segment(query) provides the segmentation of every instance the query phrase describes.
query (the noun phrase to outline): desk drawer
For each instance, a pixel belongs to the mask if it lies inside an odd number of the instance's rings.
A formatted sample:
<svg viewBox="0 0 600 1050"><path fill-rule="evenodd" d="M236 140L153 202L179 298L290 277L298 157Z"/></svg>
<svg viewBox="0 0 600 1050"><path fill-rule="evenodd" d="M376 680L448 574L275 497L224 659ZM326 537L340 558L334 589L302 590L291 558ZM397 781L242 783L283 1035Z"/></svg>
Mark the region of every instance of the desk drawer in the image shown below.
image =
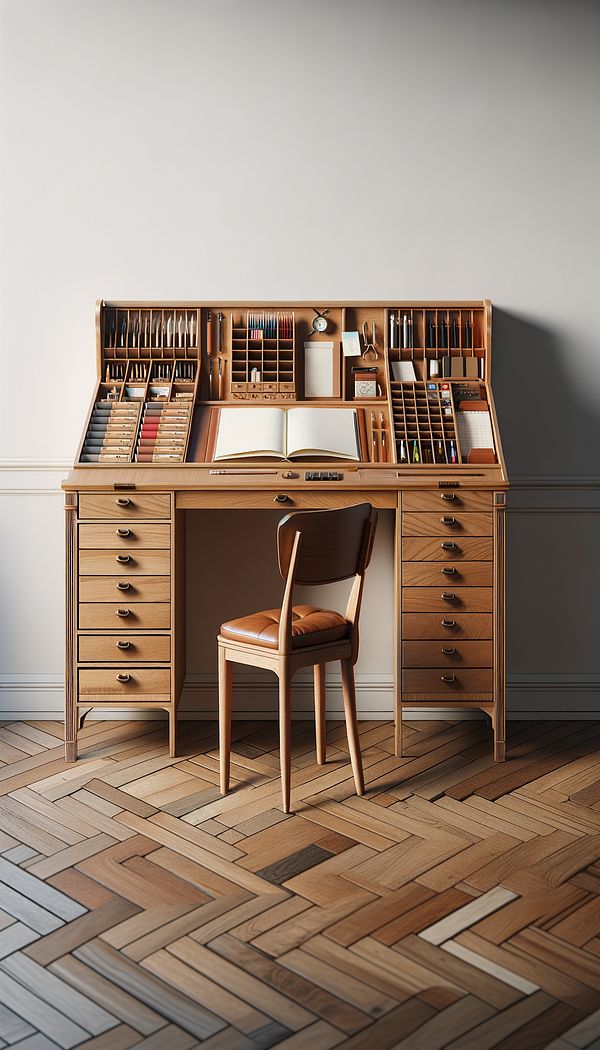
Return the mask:
<svg viewBox="0 0 600 1050"><path fill-rule="evenodd" d="M452 514L459 510L481 512L492 511L492 496L491 492L438 490L429 492L404 492L402 496L402 508L404 512L434 512Z"/></svg>
<svg viewBox="0 0 600 1050"><path fill-rule="evenodd" d="M280 491L255 491L223 490L179 492L176 499L177 509L188 509L199 508L212 509L226 508L249 509L275 509L283 512L301 509L336 509L367 502L378 508L395 508L397 504L397 492L367 491L358 490L353 492L324 489L317 491L288 491L284 489ZM278 496L285 496L285 500L278 500Z"/></svg>
<svg viewBox="0 0 600 1050"><path fill-rule="evenodd" d="M451 698L455 693L488 694L492 692L492 670L483 668L477 669L470 668L453 670L446 667L439 667L434 669L409 669L403 671L402 682L402 690L404 695L422 694L439 697L445 695Z"/></svg>
<svg viewBox="0 0 600 1050"><path fill-rule="evenodd" d="M403 643L403 668L435 668L441 666L447 667L451 671L458 667L488 668L492 666L492 641L459 641L455 639L446 639L442 641L411 641Z"/></svg>
<svg viewBox="0 0 600 1050"><path fill-rule="evenodd" d="M79 629L111 629L121 631L148 629L168 629L170 625L170 603L131 603L125 599L118 604L106 603L79 603Z"/></svg>
<svg viewBox="0 0 600 1050"><path fill-rule="evenodd" d="M458 613L451 609L447 609L443 616L432 613L405 613L402 617L402 637L406 640L439 640L447 644L455 644L457 639L492 639L492 613Z"/></svg>
<svg viewBox="0 0 600 1050"><path fill-rule="evenodd" d="M492 588L456 587L451 584L447 588L439 589L432 587L406 587L402 589L402 612L437 612L452 618L455 612L492 612Z"/></svg>
<svg viewBox="0 0 600 1050"><path fill-rule="evenodd" d="M402 585L422 587L433 586L452 590L455 586L486 587L492 587L492 562L462 562L445 564L426 562L404 562L402 568Z"/></svg>
<svg viewBox="0 0 600 1050"><path fill-rule="evenodd" d="M169 494L150 493L142 494L124 494L117 492L113 493L85 493L79 495L79 519L99 519L132 520L140 518L169 518L171 514L171 500Z"/></svg>
<svg viewBox="0 0 600 1050"><path fill-rule="evenodd" d="M79 635L79 660L89 662L150 662L154 661L169 662L171 654L171 640L169 635L135 635L127 637L119 635Z"/></svg>
<svg viewBox="0 0 600 1050"><path fill-rule="evenodd" d="M169 549L171 542L171 529L169 524L126 524L113 523L109 524L84 524L79 527L79 548L83 550L88 549L107 549L115 548L125 550L135 548L158 549Z"/></svg>
<svg viewBox="0 0 600 1050"><path fill-rule="evenodd" d="M170 598L170 579L169 575L155 576L79 576L79 601L87 602L168 602Z"/></svg>
<svg viewBox="0 0 600 1050"><path fill-rule="evenodd" d="M444 537L428 538L406 537L402 539L402 557L404 561L454 561L463 559L473 561L492 561L492 537L443 536Z"/></svg>
<svg viewBox="0 0 600 1050"><path fill-rule="evenodd" d="M153 576L161 575L168 576L170 572L170 551L162 551L135 550L130 553L113 549L104 551L92 550L84 550L79 552L79 571L81 575L116 576L122 576L125 572L128 577L134 574Z"/></svg>
<svg viewBox="0 0 600 1050"><path fill-rule="evenodd" d="M466 536L492 536L492 513L454 513L450 510L442 513L422 513L416 512L402 513L402 535L407 536L422 536L439 537L443 539Z"/></svg>
<svg viewBox="0 0 600 1050"><path fill-rule="evenodd" d="M127 698L142 699L145 695L149 699L162 698L170 700L170 670L166 668L142 668L126 665L122 667L79 670L79 688L80 696L103 696L107 699Z"/></svg>

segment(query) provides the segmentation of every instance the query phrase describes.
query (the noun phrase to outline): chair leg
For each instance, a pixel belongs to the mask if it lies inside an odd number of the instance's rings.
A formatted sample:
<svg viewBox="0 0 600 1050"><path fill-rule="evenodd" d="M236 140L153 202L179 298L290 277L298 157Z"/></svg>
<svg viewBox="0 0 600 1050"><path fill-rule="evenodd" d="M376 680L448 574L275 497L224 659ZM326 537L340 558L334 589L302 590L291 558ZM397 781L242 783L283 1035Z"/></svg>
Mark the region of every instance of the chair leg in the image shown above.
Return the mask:
<svg viewBox="0 0 600 1050"><path fill-rule="evenodd" d="M227 661L225 648L219 644L218 653L219 705L219 743L220 765L220 789L222 796L229 792L230 769L231 731L231 704L232 682L232 669L231 662Z"/></svg>
<svg viewBox="0 0 600 1050"><path fill-rule="evenodd" d="M314 684L315 718L316 743L317 763L322 766L326 761L326 664L314 664Z"/></svg>
<svg viewBox="0 0 600 1050"><path fill-rule="evenodd" d="M352 768L354 777L357 795L364 795L365 791L356 710L355 686L353 665L350 660L342 660L341 663L343 696L347 735Z"/></svg>
<svg viewBox="0 0 600 1050"><path fill-rule="evenodd" d="M284 661L280 665L278 673L279 681L279 718L280 740L280 760L282 795L282 807L284 813L290 813L291 769L291 676L288 664Z"/></svg>

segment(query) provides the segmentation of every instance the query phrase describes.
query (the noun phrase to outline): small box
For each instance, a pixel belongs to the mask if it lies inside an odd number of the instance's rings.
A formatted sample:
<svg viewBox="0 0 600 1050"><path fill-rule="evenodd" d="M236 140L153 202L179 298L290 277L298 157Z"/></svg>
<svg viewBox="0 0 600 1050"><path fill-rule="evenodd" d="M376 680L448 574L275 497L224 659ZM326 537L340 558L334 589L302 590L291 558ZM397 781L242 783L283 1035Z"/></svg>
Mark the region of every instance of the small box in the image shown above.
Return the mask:
<svg viewBox="0 0 600 1050"><path fill-rule="evenodd" d="M377 397L379 392L376 373L369 370L357 370L353 372L354 378L354 392L356 398L364 398Z"/></svg>

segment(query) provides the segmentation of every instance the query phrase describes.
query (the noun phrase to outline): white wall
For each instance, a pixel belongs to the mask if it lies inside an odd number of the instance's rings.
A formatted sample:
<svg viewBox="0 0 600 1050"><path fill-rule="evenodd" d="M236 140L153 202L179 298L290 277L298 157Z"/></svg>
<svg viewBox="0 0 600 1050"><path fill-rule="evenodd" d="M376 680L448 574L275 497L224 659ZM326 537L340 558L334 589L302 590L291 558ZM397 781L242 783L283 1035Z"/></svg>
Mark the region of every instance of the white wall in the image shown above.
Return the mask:
<svg viewBox="0 0 600 1050"><path fill-rule="evenodd" d="M515 483L509 522L509 681L512 712L593 711L600 681L597 652L598 399L600 383L598 306L598 132L600 7L591 0L486 3L463 0L0 0L2 131L1 257L0 504L3 627L0 633L0 709L10 714L60 711L62 700L62 514L58 483L76 448L94 379L93 307L95 298L309 298L491 298L497 306L494 325L495 387L509 469ZM362 712L383 713L390 707L391 656L389 523L384 519L364 610L363 654L359 668ZM206 594L214 587L206 525L198 515L190 528L191 570ZM212 688L212 653L191 645L189 704L206 708ZM257 515L244 533L251 547L270 546L271 534ZM258 688L247 704L267 707Z"/></svg>

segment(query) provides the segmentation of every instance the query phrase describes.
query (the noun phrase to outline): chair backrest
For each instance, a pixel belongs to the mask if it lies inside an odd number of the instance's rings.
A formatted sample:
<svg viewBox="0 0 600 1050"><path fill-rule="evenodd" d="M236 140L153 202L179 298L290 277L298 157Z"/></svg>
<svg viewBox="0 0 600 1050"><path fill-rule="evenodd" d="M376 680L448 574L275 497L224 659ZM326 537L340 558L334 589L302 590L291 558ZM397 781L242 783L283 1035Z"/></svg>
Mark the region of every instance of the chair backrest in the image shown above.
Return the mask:
<svg viewBox="0 0 600 1050"><path fill-rule="evenodd" d="M313 585L332 583L363 574L370 560L378 514L368 502L342 509L322 511L297 512L289 514L278 524L278 545L279 570L283 579L287 579L296 533L302 534L294 575L296 584Z"/></svg>

